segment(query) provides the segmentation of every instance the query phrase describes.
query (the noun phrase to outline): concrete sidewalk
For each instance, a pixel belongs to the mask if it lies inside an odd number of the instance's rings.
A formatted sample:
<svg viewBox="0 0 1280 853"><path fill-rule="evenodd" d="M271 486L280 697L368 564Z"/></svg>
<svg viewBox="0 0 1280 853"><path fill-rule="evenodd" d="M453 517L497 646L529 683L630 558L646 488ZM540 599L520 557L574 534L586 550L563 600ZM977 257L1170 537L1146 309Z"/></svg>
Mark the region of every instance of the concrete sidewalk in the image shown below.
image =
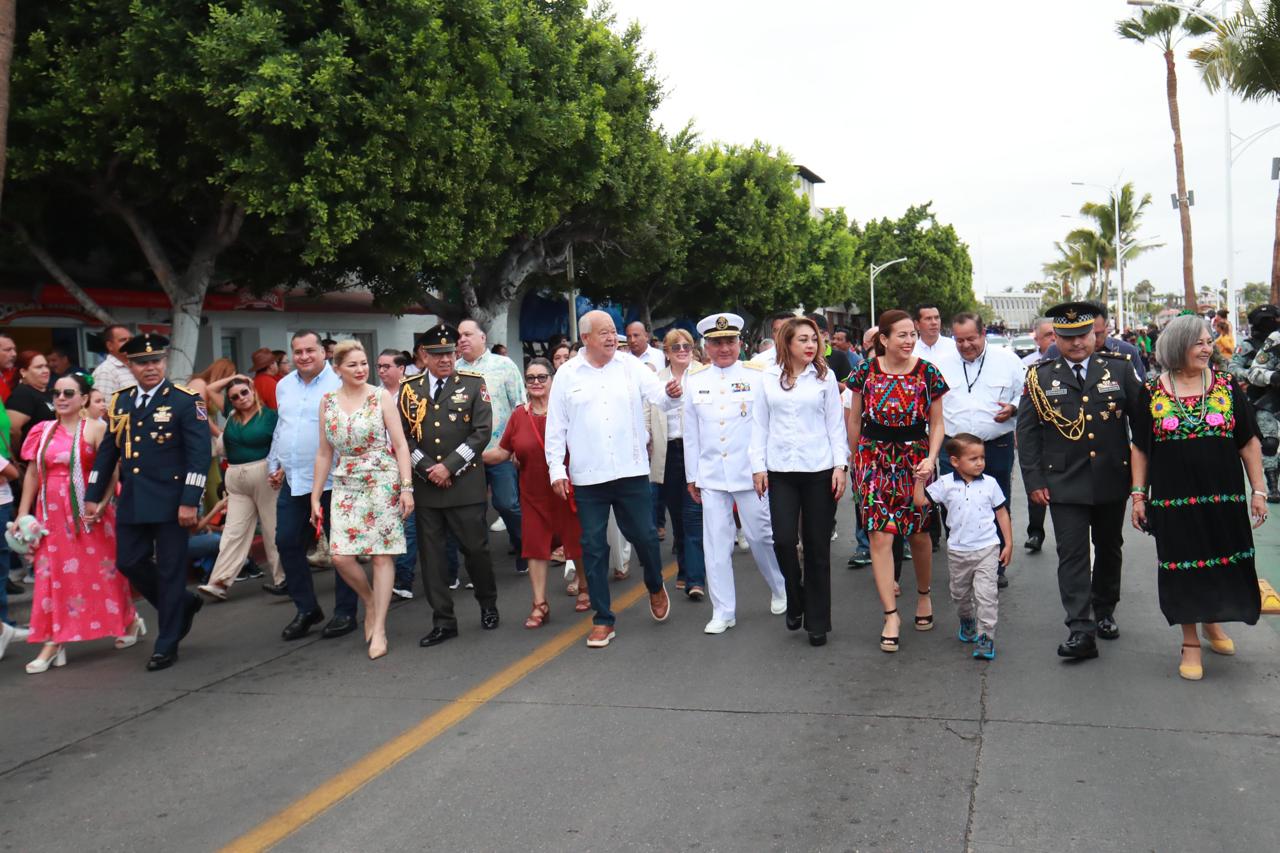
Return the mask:
<svg viewBox="0 0 1280 853"><path fill-rule="evenodd" d="M904 630L901 653L886 656L876 648L881 622L870 571L842 568L852 548L851 505L845 501L833 550L834 629L827 647L814 649L768 612L768 593L746 555L738 555L739 625L720 637L701 634L710 607L675 599L670 621L655 624L641 605L620 614L617 641L603 652L576 644L284 840L280 850L859 850L928 851L1262 850L1276 847L1268 815L1280 783L1280 637L1273 629L1227 626L1240 648L1234 659L1205 654L1205 680L1193 684L1177 678L1179 635L1158 613L1152 541L1128 530L1119 641L1103 644L1100 660L1070 665L1053 653L1064 636L1052 550L1026 557L1019 534L1011 586L1002 593L997 660L978 663L955 638L956 620L945 594L945 560L934 574L935 631ZM156 675L143 672L145 649L115 652L107 643L72 649L67 668L29 677L21 669L29 650L11 648L0 668L5 737L0 743L1 845L12 850L211 850L229 842L503 667L527 655L579 618L553 582L552 621L543 631L525 631L528 583L511 573L505 551L497 559L503 627L482 633L474 601L458 596L463 636L434 650L416 647L430 617L422 597L392 610L389 657L370 663L358 638L285 644L277 636L292 610L248 589L203 612L176 668ZM1260 565L1275 565L1276 543L1259 537ZM915 607L909 562L901 605L908 618ZM1014 502L1016 531L1026 516L1020 494ZM615 596L638 581L614 584Z"/></svg>

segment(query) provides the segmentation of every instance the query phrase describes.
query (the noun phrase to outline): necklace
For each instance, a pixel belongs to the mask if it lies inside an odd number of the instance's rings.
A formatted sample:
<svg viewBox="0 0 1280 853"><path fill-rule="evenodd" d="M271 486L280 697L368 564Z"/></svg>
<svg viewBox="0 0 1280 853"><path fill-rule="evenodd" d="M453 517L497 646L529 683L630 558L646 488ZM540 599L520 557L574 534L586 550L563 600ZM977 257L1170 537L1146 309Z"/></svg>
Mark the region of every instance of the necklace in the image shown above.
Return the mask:
<svg viewBox="0 0 1280 853"><path fill-rule="evenodd" d="M1177 374L1170 374L1170 382L1173 392L1171 396L1173 404L1186 422L1193 427L1203 423L1206 416L1208 383L1205 374L1201 371L1201 390L1199 412L1198 417L1193 417L1192 413L1182 403L1177 390Z"/></svg>

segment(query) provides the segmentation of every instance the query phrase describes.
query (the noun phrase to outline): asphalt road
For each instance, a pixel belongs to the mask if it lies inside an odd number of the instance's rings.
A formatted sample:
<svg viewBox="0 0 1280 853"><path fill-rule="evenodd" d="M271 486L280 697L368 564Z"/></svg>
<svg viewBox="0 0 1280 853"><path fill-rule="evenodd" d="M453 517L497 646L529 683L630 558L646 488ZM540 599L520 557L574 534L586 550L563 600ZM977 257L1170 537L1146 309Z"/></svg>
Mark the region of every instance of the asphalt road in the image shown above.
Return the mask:
<svg viewBox="0 0 1280 853"><path fill-rule="evenodd" d="M852 548L851 506L845 501L833 553L834 630L826 647L814 649L768 612L768 592L746 556L738 553L739 625L721 637L701 634L710 606L677 599L668 623L654 624L642 602L620 614L615 644L602 652L585 649L570 597L552 596L552 621L541 631L524 630L528 584L509 570L504 536L495 536L503 626L482 633L473 601L461 597L462 637L432 650L415 645L430 623L423 597L392 608L389 656L370 663L357 637L284 643L278 636L292 609L242 583L227 604L206 607L171 671L145 673L145 646L117 653L106 640L70 649L68 667L31 677L21 669L34 651L13 646L0 665L0 850L218 850L265 824L286 851L546 850L1243 851L1275 849L1274 797L1280 786L1280 634L1275 624L1228 627L1240 650L1234 659L1205 654L1205 679L1193 684L1177 678L1179 633L1165 624L1156 602L1153 544L1130 529L1117 641L1102 645L1100 660L1075 665L1058 660L1054 648L1065 636L1051 551L1025 557L1020 544L1024 507L1015 500L1016 558L1001 604L997 661L977 662L955 638L956 619L945 594L945 559L935 575L936 631L905 630L900 654L885 655L876 648L880 622L870 571L842 568ZM404 734L433 730L393 763L380 748ZM472 690L494 674L529 673L485 700ZM316 791L337 792L330 808L284 810ZM1264 572L1276 566L1276 535L1260 537ZM368 784L349 784L352 765L368 755ZM565 631L577 632L560 652L545 645ZM616 596L639 584L635 579L614 586Z"/></svg>

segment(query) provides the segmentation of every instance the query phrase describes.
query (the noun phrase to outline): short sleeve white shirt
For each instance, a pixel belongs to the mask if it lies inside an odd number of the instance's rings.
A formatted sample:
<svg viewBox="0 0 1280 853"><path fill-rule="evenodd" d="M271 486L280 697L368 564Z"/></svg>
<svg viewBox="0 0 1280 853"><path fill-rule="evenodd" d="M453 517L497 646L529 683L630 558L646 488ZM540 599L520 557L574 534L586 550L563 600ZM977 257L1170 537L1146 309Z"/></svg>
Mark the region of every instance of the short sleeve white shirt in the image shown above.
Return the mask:
<svg viewBox="0 0 1280 853"><path fill-rule="evenodd" d="M945 507L947 511L948 549L959 552L980 550L999 543L995 510L1006 504L1001 488L995 479L984 474L971 482L966 482L957 471L934 480L925 490L932 501Z"/></svg>

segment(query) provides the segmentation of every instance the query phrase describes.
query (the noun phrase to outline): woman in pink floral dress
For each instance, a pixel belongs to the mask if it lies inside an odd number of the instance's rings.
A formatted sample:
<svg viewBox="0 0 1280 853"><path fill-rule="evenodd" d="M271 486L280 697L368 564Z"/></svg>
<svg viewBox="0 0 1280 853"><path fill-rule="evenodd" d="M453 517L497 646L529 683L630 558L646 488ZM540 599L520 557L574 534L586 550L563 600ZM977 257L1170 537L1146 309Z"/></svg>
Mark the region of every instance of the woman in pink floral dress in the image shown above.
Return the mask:
<svg viewBox="0 0 1280 853"><path fill-rule="evenodd" d="M115 636L117 649L132 646L145 631L143 620L135 613L128 581L116 569L115 513L109 505L100 521L90 524L84 517L84 490L106 427L102 422L84 417L90 388L83 374L72 374L58 380L53 389L56 419L35 424L25 439L20 455L28 464L17 518L33 513L47 532L33 551L35 582L28 642L44 644L40 654L25 667L33 675L66 664L65 644Z"/></svg>
<svg viewBox="0 0 1280 853"><path fill-rule="evenodd" d="M366 604L365 634L371 660L387 654L386 620L394 579L394 556L406 553L403 523L414 511L409 453L395 401L386 390L368 384L369 368L366 354L358 341L348 340L336 345L332 362L344 386L323 396L320 411L321 438L316 458L311 521L317 526L323 519L322 488L332 470L330 549L336 569ZM355 557L371 555L373 570L372 587Z"/></svg>

